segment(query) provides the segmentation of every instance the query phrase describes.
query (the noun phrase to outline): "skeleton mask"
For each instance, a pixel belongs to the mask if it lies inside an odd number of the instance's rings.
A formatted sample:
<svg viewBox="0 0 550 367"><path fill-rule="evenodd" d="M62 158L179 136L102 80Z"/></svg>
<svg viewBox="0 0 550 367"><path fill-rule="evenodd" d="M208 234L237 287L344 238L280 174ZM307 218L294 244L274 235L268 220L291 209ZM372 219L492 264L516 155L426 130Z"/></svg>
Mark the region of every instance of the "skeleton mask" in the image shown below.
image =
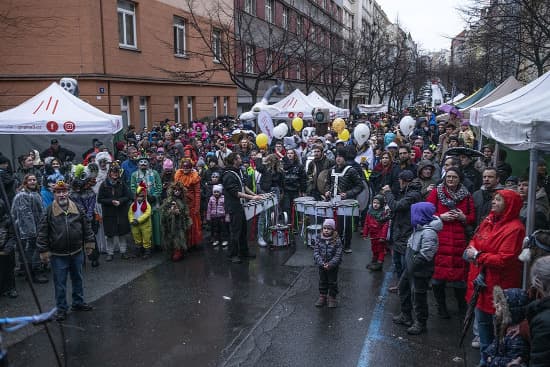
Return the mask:
<svg viewBox="0 0 550 367"><path fill-rule="evenodd" d="M61 87L67 91L75 96L79 97L79 92L78 83L75 79L71 78L62 78L59 83Z"/></svg>
<svg viewBox="0 0 550 367"><path fill-rule="evenodd" d="M304 142L307 142L309 138L315 135L316 131L317 130L313 127L307 127L302 129L302 138Z"/></svg>

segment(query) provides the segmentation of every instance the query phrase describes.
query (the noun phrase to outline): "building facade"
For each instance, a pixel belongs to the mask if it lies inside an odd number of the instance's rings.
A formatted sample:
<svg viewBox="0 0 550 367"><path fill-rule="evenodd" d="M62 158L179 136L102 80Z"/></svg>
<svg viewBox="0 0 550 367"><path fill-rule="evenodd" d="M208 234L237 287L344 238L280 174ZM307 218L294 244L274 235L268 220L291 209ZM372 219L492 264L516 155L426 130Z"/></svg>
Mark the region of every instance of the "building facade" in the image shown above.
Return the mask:
<svg viewBox="0 0 550 367"><path fill-rule="evenodd" d="M151 127L157 122L167 119L187 124L194 120L236 114L237 89L226 71L218 65L209 48L196 37L196 28L191 26L189 13L185 11L184 0L95 0L45 0L39 1L0 2L0 18L4 20L0 40L0 111L14 107L62 77L76 78L79 82L80 98L110 114L122 114L125 125L132 124L140 128ZM208 32L213 32L211 23L197 24Z"/></svg>

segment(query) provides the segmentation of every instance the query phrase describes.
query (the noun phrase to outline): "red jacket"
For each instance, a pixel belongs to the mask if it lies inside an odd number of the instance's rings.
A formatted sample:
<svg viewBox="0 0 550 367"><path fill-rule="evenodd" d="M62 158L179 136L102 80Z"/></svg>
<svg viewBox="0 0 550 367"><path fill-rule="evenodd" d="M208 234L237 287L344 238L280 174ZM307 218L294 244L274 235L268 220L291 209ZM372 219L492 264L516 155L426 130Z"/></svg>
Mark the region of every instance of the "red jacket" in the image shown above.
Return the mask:
<svg viewBox="0 0 550 367"><path fill-rule="evenodd" d="M466 242L465 225L458 221L443 221L443 229L438 233L439 245L435 260L435 267L433 279L447 281L465 281L467 274L467 262L463 260L462 256L467 244ZM475 210L472 196L468 195L462 200L456 204L456 208L461 210L466 216L466 224L473 224L475 221ZM433 189L429 194L426 201L432 203L436 207L436 211L435 215L438 216L451 210L439 201L437 195L437 190ZM445 188L442 189L446 192Z"/></svg>
<svg viewBox="0 0 550 367"><path fill-rule="evenodd" d="M363 237L370 236L371 241L386 241L389 225L389 220L384 220L386 221L379 222L371 215L367 213L365 220L362 233Z"/></svg>
<svg viewBox="0 0 550 367"><path fill-rule="evenodd" d="M496 192L504 198L506 206L503 214L499 217L493 211L483 220L471 241L469 245L481 252L475 262L471 264L468 275L467 292L466 298L470 300L473 294L473 282L483 267L487 286L481 291L477 304L477 308L484 312L491 314L495 313L493 302L493 287L498 284L502 289L521 287L522 264L518 259L522 247L522 243L525 236L525 230L524 226L518 217L522 204L521 196L510 190L500 190Z"/></svg>

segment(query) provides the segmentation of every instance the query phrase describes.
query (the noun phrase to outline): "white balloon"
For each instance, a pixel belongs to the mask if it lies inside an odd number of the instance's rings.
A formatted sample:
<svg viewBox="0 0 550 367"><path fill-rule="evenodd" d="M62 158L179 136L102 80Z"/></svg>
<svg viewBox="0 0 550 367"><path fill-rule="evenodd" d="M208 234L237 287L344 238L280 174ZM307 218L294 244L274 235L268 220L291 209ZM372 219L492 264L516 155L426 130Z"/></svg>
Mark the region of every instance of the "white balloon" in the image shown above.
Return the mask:
<svg viewBox="0 0 550 367"><path fill-rule="evenodd" d="M403 135L408 136L412 133L416 125L416 123L415 119L410 116L404 116L401 120L399 124L399 126L400 130Z"/></svg>
<svg viewBox="0 0 550 367"><path fill-rule="evenodd" d="M283 138L287 135L288 131L288 125L285 123L280 123L280 124L276 126L273 130L273 136L278 139L282 139Z"/></svg>
<svg viewBox="0 0 550 367"><path fill-rule="evenodd" d="M370 136L370 129L368 125L364 123L359 123L354 129L353 135L358 145L360 146L367 142Z"/></svg>

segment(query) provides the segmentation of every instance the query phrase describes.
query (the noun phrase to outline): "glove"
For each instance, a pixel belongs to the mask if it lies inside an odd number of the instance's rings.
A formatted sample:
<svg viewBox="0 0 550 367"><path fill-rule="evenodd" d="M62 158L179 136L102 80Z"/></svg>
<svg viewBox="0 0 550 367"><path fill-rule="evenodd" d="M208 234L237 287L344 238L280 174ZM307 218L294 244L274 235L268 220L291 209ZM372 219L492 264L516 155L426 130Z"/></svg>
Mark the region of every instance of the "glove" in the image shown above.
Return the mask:
<svg viewBox="0 0 550 367"><path fill-rule="evenodd" d="M43 263L49 263L50 259L50 252L42 252L44 253L40 253L40 258Z"/></svg>
<svg viewBox="0 0 550 367"><path fill-rule="evenodd" d="M85 252L89 257L93 251L95 247L95 243L91 242L87 242L89 243L85 243Z"/></svg>
<svg viewBox="0 0 550 367"><path fill-rule="evenodd" d="M135 226L139 224L138 220L136 219L135 219L130 223Z"/></svg>

